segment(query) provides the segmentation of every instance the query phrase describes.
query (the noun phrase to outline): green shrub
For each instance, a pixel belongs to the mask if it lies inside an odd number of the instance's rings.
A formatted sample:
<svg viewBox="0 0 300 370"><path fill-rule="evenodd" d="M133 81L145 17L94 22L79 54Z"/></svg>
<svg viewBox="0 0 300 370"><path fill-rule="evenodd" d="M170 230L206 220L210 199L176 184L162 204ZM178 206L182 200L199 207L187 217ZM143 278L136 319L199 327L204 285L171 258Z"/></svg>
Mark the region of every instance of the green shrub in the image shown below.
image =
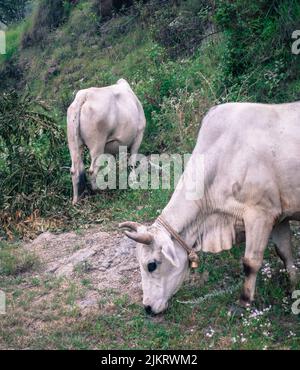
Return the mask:
<svg viewBox="0 0 300 370"><path fill-rule="evenodd" d="M68 171L62 171L64 160L67 156L67 147L64 133L55 122L30 95L20 96L15 92L0 94L0 185L1 189L0 200L0 208L2 212L2 216L6 214L16 215L21 211L25 218L36 210L43 214L57 203L61 203L61 197L68 192L68 186L64 183L69 177Z"/></svg>
<svg viewBox="0 0 300 370"><path fill-rule="evenodd" d="M251 2L240 0L233 2L229 0L217 0L215 17L217 24L224 31L224 51L221 65L223 85L221 89L231 89L233 101L237 98L241 87L253 101L278 102L296 99L300 96L288 96L286 87L291 81L299 76L299 63L291 51L291 39L292 31L298 27L300 14L300 5L297 0L285 1L262 0Z"/></svg>
<svg viewBox="0 0 300 370"><path fill-rule="evenodd" d="M14 22L19 21L25 17L26 11L27 6L29 2L29 0L13 0L15 1L7 0L1 0L0 5L0 21L6 24L8 24Z"/></svg>
<svg viewBox="0 0 300 370"><path fill-rule="evenodd" d="M210 20L210 16L213 8L213 1L191 1L183 2L183 7L179 13L177 7L170 7L169 2L155 10L151 25L151 32L154 40L166 48L170 56L176 58L180 56L194 54L200 46L203 39L207 33L213 33L212 24Z"/></svg>

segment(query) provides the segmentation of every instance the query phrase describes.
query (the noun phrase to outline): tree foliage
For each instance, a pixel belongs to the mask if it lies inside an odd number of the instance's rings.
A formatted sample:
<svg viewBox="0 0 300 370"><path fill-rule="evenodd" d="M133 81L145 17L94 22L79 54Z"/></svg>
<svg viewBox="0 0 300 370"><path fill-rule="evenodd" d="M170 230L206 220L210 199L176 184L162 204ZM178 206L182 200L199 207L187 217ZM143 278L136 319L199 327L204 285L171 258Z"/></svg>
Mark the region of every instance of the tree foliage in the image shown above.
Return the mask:
<svg viewBox="0 0 300 370"><path fill-rule="evenodd" d="M30 0L13 0L15 1L7 0L1 0L0 5L0 21L4 23L4 24L8 24L23 19L26 13L26 8L29 1Z"/></svg>

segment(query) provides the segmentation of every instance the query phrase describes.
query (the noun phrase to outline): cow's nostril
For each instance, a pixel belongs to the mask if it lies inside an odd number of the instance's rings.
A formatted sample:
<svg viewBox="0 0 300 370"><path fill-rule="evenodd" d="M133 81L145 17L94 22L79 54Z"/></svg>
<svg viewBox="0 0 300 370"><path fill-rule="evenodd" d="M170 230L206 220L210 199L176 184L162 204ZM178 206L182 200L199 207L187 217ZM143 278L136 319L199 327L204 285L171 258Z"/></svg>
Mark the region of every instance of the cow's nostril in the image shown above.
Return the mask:
<svg viewBox="0 0 300 370"><path fill-rule="evenodd" d="M144 306L145 310L147 314L152 314L152 310L151 306L147 305L148 306Z"/></svg>

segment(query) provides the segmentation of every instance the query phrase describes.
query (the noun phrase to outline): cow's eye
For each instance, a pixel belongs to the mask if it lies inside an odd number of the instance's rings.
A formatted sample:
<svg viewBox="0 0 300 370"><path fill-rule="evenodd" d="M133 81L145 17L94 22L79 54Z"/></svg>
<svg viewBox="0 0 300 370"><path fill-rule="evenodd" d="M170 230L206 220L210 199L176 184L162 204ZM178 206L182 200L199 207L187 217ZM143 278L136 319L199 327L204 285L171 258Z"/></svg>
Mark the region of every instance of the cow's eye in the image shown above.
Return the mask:
<svg viewBox="0 0 300 370"><path fill-rule="evenodd" d="M157 267L157 266L156 262L151 262L147 265L148 269L148 270L150 273L154 271Z"/></svg>

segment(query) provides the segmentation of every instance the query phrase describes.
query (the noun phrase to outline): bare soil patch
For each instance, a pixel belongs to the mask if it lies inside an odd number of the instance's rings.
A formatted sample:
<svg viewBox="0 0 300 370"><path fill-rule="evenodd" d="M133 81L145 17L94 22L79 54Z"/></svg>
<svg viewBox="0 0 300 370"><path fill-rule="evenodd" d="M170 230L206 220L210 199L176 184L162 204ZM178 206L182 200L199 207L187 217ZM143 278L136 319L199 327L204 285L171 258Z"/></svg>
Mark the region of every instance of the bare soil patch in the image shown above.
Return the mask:
<svg viewBox="0 0 300 370"><path fill-rule="evenodd" d="M31 242L24 245L25 249L36 254L41 262L40 270L38 272L40 276L48 275L56 277L65 277L74 281L80 280L84 277L89 279L91 288L87 290L86 297L79 302L79 306L85 310L96 305L101 295L101 291L114 290L122 295L127 294L133 302L140 301L142 294L141 289L139 268L135 253L135 243L117 232L113 232L107 233L94 228L77 233L73 231L59 234L55 234L50 232L44 232Z"/></svg>

